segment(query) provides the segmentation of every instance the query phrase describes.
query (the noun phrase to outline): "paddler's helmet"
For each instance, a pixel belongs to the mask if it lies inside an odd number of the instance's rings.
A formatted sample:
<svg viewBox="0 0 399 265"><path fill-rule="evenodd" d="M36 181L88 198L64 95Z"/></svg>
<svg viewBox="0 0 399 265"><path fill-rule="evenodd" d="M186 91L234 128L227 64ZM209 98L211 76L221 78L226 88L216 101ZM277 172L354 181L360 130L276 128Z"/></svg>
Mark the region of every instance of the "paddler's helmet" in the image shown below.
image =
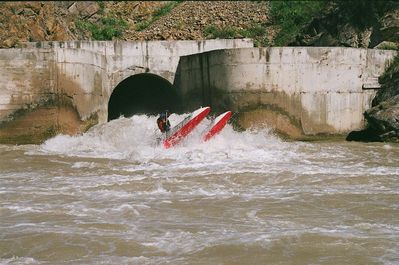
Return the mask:
<svg viewBox="0 0 399 265"><path fill-rule="evenodd" d="M170 116L170 112L168 110L164 110L166 111L161 112L160 116L161 118L165 118L166 116L166 118Z"/></svg>
<svg viewBox="0 0 399 265"><path fill-rule="evenodd" d="M162 118L166 118L170 116L170 114L168 110L166 110L162 112L161 111L160 116Z"/></svg>

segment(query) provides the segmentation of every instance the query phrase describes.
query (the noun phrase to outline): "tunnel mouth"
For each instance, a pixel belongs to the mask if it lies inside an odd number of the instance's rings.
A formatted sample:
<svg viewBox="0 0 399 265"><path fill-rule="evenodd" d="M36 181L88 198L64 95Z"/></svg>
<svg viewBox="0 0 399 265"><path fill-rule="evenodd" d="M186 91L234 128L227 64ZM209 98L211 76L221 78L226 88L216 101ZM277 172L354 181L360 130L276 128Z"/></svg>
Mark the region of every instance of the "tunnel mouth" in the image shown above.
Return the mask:
<svg viewBox="0 0 399 265"><path fill-rule="evenodd" d="M131 76L119 83L112 92L108 105L108 121L122 117L130 117L136 114L156 115L165 110L169 110L171 112L179 112L181 108L181 102L175 89L169 81L155 74L144 73Z"/></svg>

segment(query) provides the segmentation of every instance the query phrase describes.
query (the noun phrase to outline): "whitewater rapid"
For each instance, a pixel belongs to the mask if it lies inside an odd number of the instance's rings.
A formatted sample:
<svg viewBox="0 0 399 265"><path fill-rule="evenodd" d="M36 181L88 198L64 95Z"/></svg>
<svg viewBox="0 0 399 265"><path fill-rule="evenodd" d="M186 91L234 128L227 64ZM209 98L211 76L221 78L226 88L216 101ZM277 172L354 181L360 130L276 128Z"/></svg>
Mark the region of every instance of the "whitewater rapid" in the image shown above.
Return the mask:
<svg viewBox="0 0 399 265"><path fill-rule="evenodd" d="M59 135L46 141L37 151L48 154L56 154L69 156L99 158L120 159L151 166L151 162L167 165L171 169L176 168L216 168L220 171L237 172L261 172L266 171L270 173L285 170L300 174L339 173L358 175L363 173L360 169L364 168L371 173L386 173L383 167L370 168L363 165L370 160L379 160L379 152L373 152L372 146L366 156L348 153L347 149L338 145L325 147L304 142L286 142L274 135L269 129L249 130L242 132L234 131L231 125L227 124L223 131L210 141L206 142L201 141L201 135L211 120L206 119L188 136L177 147L166 149L157 143L157 139L161 134L157 128L155 116L137 115L130 118L122 117L105 124L95 126L86 133L76 136ZM396 145L385 144L381 147L389 153L384 159L393 163L399 159L393 154L389 155L391 149L398 150ZM172 114L169 118L172 124L178 124L187 114L180 115ZM398 170L392 173L399 175ZM358 145L354 142L353 147Z"/></svg>
<svg viewBox="0 0 399 265"><path fill-rule="evenodd" d="M123 117L91 128L88 132L75 136L59 135L40 145L13 146L0 144L1 161L0 166L0 264L390 264L399 264L399 145L384 143L357 143L341 141L315 142L284 141L267 129L236 132L229 123L219 135L207 142L201 142L201 134L211 120L206 119L178 146L168 149L157 144L158 131L155 116L137 115L130 118ZM177 124L187 116L173 114L169 117L172 125Z"/></svg>

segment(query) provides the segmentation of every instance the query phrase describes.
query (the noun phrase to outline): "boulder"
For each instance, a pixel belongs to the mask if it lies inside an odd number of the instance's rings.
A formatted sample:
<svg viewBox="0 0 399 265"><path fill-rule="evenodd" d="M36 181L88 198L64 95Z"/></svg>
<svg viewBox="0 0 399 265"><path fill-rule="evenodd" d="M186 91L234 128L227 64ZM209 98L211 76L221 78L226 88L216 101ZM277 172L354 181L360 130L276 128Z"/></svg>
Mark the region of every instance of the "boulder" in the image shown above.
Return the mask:
<svg viewBox="0 0 399 265"><path fill-rule="evenodd" d="M399 142L399 81L398 56L396 56L391 64L384 74L378 79L382 86L381 86L372 102L372 108L368 109L364 114L365 119L367 122L367 127L361 131L353 131L347 136L347 140L352 141L374 141L395 142Z"/></svg>
<svg viewBox="0 0 399 265"><path fill-rule="evenodd" d="M16 45L17 41L14 37L10 37L12 38L9 38L3 41L2 44L3 47L10 48L14 47Z"/></svg>
<svg viewBox="0 0 399 265"><path fill-rule="evenodd" d="M370 128L374 130L379 137L381 141L399 141L399 94L387 100L382 102L376 106L366 111L364 115L368 122Z"/></svg>
<svg viewBox="0 0 399 265"><path fill-rule="evenodd" d="M358 35L356 30L353 26L348 23L338 28L338 35L337 37L339 41L340 45L348 47L357 47L359 46L359 42Z"/></svg>
<svg viewBox="0 0 399 265"><path fill-rule="evenodd" d="M368 125L366 129L359 131L353 131L347 135L346 140L351 141L376 142L399 142L399 94L387 100L382 102L376 106L368 110L364 114L365 118L367 121Z"/></svg>
<svg viewBox="0 0 399 265"><path fill-rule="evenodd" d="M370 142L379 142L381 141L376 132L374 131L370 128L366 128L365 130L355 131L350 132L346 138L347 141L351 141Z"/></svg>
<svg viewBox="0 0 399 265"><path fill-rule="evenodd" d="M384 76L379 77L379 81L382 85L382 89L378 90L378 91L375 97L372 102L372 107L376 106L384 101L394 97L394 96L399 95L399 69L397 67L392 67L393 66L397 65L394 61L391 67L395 68L397 69L393 69L389 74L382 75Z"/></svg>
<svg viewBox="0 0 399 265"><path fill-rule="evenodd" d="M69 6L68 9L69 13L76 15L78 15L84 18L88 18L92 16L97 13L100 9L100 7L98 3L93 1L89 1L85 2L83 1L81 2L76 2Z"/></svg>
<svg viewBox="0 0 399 265"><path fill-rule="evenodd" d="M376 49L382 49L395 50L399 50L399 42L381 41L383 42L381 42L373 48Z"/></svg>
<svg viewBox="0 0 399 265"><path fill-rule="evenodd" d="M383 16L380 20L381 27L380 28L380 33L382 37L382 39L388 41L399 42L399 9L395 9L391 11L390 11Z"/></svg>

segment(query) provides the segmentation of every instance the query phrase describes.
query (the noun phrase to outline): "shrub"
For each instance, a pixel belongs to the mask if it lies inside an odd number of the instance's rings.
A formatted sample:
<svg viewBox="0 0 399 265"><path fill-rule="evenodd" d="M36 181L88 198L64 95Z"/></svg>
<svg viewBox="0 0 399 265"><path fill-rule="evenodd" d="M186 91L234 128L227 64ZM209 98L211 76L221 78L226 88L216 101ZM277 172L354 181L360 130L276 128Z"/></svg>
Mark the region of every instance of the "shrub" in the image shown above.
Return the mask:
<svg viewBox="0 0 399 265"><path fill-rule="evenodd" d="M383 74L379 77L379 81L380 83L384 83L388 80L392 78L396 73L396 76L399 72L399 50L398 52L394 58L389 62L388 66L385 70Z"/></svg>
<svg viewBox="0 0 399 265"><path fill-rule="evenodd" d="M266 28L259 24L255 24L249 28L245 29L239 29L235 27L230 27L230 26L218 28L213 25L205 28L204 33L208 38L220 38L224 39L237 38L252 38L256 47L263 46L268 46L269 44L266 38Z"/></svg>
<svg viewBox="0 0 399 265"><path fill-rule="evenodd" d="M318 13L325 7L328 2L322 1L271 1L271 7L270 11L272 22L280 26L280 31L277 35L274 41L276 45L285 45L294 40L296 36L304 26L308 23L310 23L314 16Z"/></svg>
<svg viewBox="0 0 399 265"><path fill-rule="evenodd" d="M77 27L91 32L92 36L95 40L111 40L115 37L119 37L122 36L123 31L127 29L128 25L127 22L112 15L109 15L102 18L98 24L90 22L80 20L76 22Z"/></svg>
<svg viewBox="0 0 399 265"><path fill-rule="evenodd" d="M204 32L206 36L208 36L211 38L219 38L223 39L234 38L237 34L237 32L235 28L231 27L226 27L218 28L214 26L210 26L206 28L205 28Z"/></svg>
<svg viewBox="0 0 399 265"><path fill-rule="evenodd" d="M137 31L141 31L145 29L150 25L156 21L161 17L167 14L176 6L181 2L179 1L176 1L168 3L161 7L156 10L150 20L142 21L136 24L136 29Z"/></svg>
<svg viewBox="0 0 399 265"><path fill-rule="evenodd" d="M366 0L348 1L333 1L338 5L339 13L354 25L361 29L368 27L376 23L380 16L384 14L387 10L392 10L399 7L399 4L395 1L374 1Z"/></svg>

